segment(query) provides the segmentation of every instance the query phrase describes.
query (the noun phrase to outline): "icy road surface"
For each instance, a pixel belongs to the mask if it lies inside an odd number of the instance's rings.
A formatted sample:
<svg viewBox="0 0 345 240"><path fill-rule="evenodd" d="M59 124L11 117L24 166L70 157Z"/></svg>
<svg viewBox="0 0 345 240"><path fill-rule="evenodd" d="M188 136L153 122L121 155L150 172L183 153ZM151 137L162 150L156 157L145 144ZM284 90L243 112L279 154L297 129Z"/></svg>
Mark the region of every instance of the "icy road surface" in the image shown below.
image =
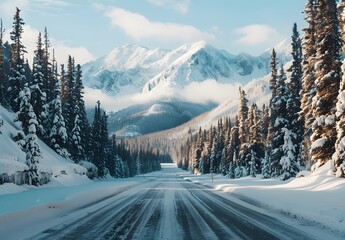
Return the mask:
<svg viewBox="0 0 345 240"><path fill-rule="evenodd" d="M7 239L19 239L23 238L34 239L154 239L162 240L167 239L297 239L319 239L311 234L312 231L304 232L298 224L290 225L286 221L277 219L275 215L252 206L232 197L227 193L219 192L201 185L189 182L179 177L177 167L167 166L154 177L147 177L140 182L120 187L116 186L111 194L87 204L81 202L79 207L67 207L62 204L49 204L49 208L35 214L31 211L15 214L10 214L8 219L1 223L0 228L6 227L6 221L16 221L17 217L19 226L9 225L16 229L7 229L10 233L2 229ZM26 227L20 226L21 221L27 225ZM22 235L16 235L24 229Z"/></svg>

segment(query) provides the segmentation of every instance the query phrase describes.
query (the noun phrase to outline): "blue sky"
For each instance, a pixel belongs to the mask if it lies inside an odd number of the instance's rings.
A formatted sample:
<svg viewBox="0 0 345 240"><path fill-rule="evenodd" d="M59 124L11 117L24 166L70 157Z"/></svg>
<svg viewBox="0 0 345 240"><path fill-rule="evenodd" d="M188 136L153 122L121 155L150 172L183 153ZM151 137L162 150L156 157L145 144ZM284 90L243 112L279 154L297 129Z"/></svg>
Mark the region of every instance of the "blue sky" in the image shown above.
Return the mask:
<svg viewBox="0 0 345 240"><path fill-rule="evenodd" d="M59 52L57 57L60 62L69 54L74 55L79 63L83 63L106 54L114 48L127 43L136 43L151 48L159 47L172 49L184 43L205 40L214 46L228 51L234 54L245 52L253 55L257 55L285 39L289 39L293 22L297 22L300 27L304 25L304 14L302 13L306 0L193 0L40 0L1 0L0 7L0 15L3 19L4 26L9 33L12 23L12 18L16 5L22 10L22 16L26 24L24 40L30 52L34 49L38 31L42 31L47 26L54 47ZM32 57L29 53L28 58Z"/></svg>

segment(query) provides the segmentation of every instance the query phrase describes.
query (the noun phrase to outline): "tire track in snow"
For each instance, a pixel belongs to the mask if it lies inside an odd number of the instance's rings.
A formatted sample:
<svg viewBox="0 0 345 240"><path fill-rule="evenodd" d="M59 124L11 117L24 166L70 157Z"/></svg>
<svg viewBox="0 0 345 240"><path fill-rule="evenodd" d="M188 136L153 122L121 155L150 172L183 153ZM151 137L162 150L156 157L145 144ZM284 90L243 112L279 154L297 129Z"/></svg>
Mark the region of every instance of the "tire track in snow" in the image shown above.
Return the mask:
<svg viewBox="0 0 345 240"><path fill-rule="evenodd" d="M243 206L220 196L214 193L208 188L198 185L190 183L184 183L187 189L195 196L196 204L202 202L203 208L198 204L198 208L199 212L208 209L208 216L221 221L227 226L231 228L241 239L312 239L314 238L297 229L283 223L279 220Z"/></svg>
<svg viewBox="0 0 345 240"><path fill-rule="evenodd" d="M152 183L144 183L133 189L128 189L115 196L113 201L108 204L81 216L82 217L64 224L63 226L58 226L48 229L32 239L99 239L110 230L112 225L116 224L116 220L121 220L121 217L132 208L134 204L148 194L145 190L139 190L145 188L145 185L149 184L151 188L157 187L161 183L155 183L152 187Z"/></svg>

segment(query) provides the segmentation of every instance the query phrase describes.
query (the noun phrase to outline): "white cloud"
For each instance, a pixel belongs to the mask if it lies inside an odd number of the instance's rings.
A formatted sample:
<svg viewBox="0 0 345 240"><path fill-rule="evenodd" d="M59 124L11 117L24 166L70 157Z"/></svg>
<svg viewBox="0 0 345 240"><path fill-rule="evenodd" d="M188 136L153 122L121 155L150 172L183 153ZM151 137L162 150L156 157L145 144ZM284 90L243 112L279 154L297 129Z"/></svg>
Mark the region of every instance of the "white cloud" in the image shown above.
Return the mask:
<svg viewBox="0 0 345 240"><path fill-rule="evenodd" d="M15 8L17 7L22 10L34 12L38 12L41 14L47 14L55 12L57 10L61 10L65 7L73 5L65 0L4 0L0 5L0 13L7 16L12 16L15 12Z"/></svg>
<svg viewBox="0 0 345 240"><path fill-rule="evenodd" d="M24 9L28 7L30 3L29 4L29 0L6 0L1 3L0 4L0 13L3 15L8 16L12 16L15 12L16 7L18 7L20 9Z"/></svg>
<svg viewBox="0 0 345 240"><path fill-rule="evenodd" d="M73 56L78 64L83 64L90 61L94 59L94 56L84 47L75 47L69 46L61 41L51 38L52 48L56 49L55 50L55 56L58 64L62 64L67 62L68 55ZM27 53L25 56L28 60L30 64L32 64L34 53L35 48L36 50L36 46L37 38L40 31L29 25L24 25L23 30L23 36L22 40L23 44L26 48ZM7 29L5 33L5 40L10 42L10 33L11 29Z"/></svg>
<svg viewBox="0 0 345 240"><path fill-rule="evenodd" d="M211 41L215 39L214 35L207 32L202 31L190 25L186 25L173 23L167 23L157 22L151 21L142 15L119 8L113 8L105 13L111 20L112 25L120 28L125 31L127 35L137 40L142 39L166 40L173 41L191 42L200 40Z"/></svg>
<svg viewBox="0 0 345 240"><path fill-rule="evenodd" d="M162 7L171 8L176 11L177 11L182 14L186 14L188 11L191 0L148 0L148 2L156 6Z"/></svg>
<svg viewBox="0 0 345 240"><path fill-rule="evenodd" d="M200 82L193 82L181 89L177 88L166 87L164 90L153 91L145 94L139 93L124 94L118 95L117 94L110 96L98 89L94 89L86 87L85 90L85 98L86 106L92 108L99 99L104 107L107 111L117 111L135 104L141 104L161 99L169 99L176 98L184 101L196 103L207 103L212 102L220 104L229 99L229 93L237 93L239 85L226 83L220 83L212 79L211 79Z"/></svg>
<svg viewBox="0 0 345 240"><path fill-rule="evenodd" d="M258 45L266 42L271 40L272 38L278 34L277 30L267 25L261 24L253 24L241 28L235 29L235 32L240 35L242 35L242 37L237 40L237 43L254 46L252 45Z"/></svg>

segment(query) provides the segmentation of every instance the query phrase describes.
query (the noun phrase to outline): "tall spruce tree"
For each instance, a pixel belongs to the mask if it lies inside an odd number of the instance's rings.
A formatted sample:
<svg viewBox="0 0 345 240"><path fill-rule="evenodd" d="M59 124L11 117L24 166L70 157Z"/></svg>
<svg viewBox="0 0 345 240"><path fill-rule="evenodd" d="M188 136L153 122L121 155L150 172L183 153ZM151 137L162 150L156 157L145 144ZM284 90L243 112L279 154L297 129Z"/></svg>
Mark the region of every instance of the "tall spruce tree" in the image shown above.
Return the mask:
<svg viewBox="0 0 345 240"><path fill-rule="evenodd" d="M316 87L316 95L313 99L313 116L315 120L312 127L312 132L311 139L312 143L311 148L311 156L313 160L317 162L315 167L319 167L331 159L333 154L335 151L335 144L337 136L335 119L336 105L339 88L339 84L341 80L341 41L339 29L338 13L335 0L318 0L318 6L316 30L317 39L316 46L317 49L315 67L315 75L316 79L315 83Z"/></svg>
<svg viewBox="0 0 345 240"><path fill-rule="evenodd" d="M304 127L304 119L299 117L301 110L301 101L300 94L302 87L302 48L301 41L297 27L296 22L293 26L292 41L292 57L293 59L292 64L288 71L292 73L291 74L289 85L290 96L287 103L287 110L289 114L289 120L291 128L290 130L295 138L291 139L294 145L295 151L295 158L298 162L300 164L304 165L303 157L303 153Z"/></svg>
<svg viewBox="0 0 345 240"><path fill-rule="evenodd" d="M39 161L41 157L41 153L40 148L37 142L37 138L36 131L38 124L33 108L31 104L31 94L30 89L26 83L21 91L18 98L20 105L19 109L15 116L15 121L21 122L21 127L25 135L24 141L25 141L23 150L26 152L26 164L28 165L28 169L25 172L27 176L29 185L34 185L39 186L38 165Z"/></svg>
<svg viewBox="0 0 345 240"><path fill-rule="evenodd" d="M343 75L341 80L339 93L337 99L336 111L337 123L336 129L337 131L337 138L335 148L335 152L333 156L334 161L336 169L336 176L345 178L345 73L345 62L343 59L342 67L342 71ZM345 1L341 1L338 7L340 14L340 23L342 36L344 42L345 34ZM345 44L343 44L342 49L343 55L345 52Z"/></svg>
<svg viewBox="0 0 345 240"><path fill-rule="evenodd" d="M295 139L295 134L288 129L286 128L282 128L282 131L284 135L284 142L282 146L283 155L281 159L280 160L281 169L281 174L280 178L283 180L286 180L292 177L296 176L300 169L299 164L296 160L295 151L296 151L295 146L296 146L293 142L294 137Z"/></svg>
<svg viewBox="0 0 345 240"><path fill-rule="evenodd" d="M271 111L276 113L276 116L273 127L273 134L271 142L272 149L271 154L271 175L277 177L281 174L281 168L280 161L284 154L282 147L284 144L284 133L283 128L287 128L290 129L288 118L287 107L287 102L289 98L289 92L286 85L286 75L283 66L281 66L278 78L275 98L272 101L272 107Z"/></svg>
<svg viewBox="0 0 345 240"><path fill-rule="evenodd" d="M270 88L272 92L269 105L270 113L270 120L268 132L267 137L267 149L269 157L271 157L271 153L273 146L272 147L273 136L275 132L275 127L274 127L277 117L278 114L276 109L275 102L277 100L276 96L277 94L277 83L278 79L277 66L277 58L275 50L274 49L272 50L271 61L270 65L271 67Z"/></svg>
<svg viewBox="0 0 345 240"><path fill-rule="evenodd" d="M13 29L10 34L10 37L13 42L11 45L11 50L12 56L10 70L9 82L9 86L7 90L8 94L9 101L12 111L17 112L19 109L20 102L18 99L19 93L22 89L25 83L26 83L25 66L24 62L23 55L26 51L24 46L22 43L23 28L24 22L20 15L20 10L16 7L16 12L13 18Z"/></svg>
<svg viewBox="0 0 345 240"><path fill-rule="evenodd" d="M312 133L312 124L314 120L312 102L312 100L316 93L315 82L315 68L316 46L316 23L317 5L314 0L308 0L304 11L306 15L305 19L308 25L304 30L303 28L304 33L303 44L303 56L302 67L303 71L302 82L302 88L300 93L301 97L301 107L300 118L304 123L304 147L303 151L304 159L305 163L310 166L311 157L310 156L310 150L311 144L310 137Z"/></svg>
<svg viewBox="0 0 345 240"><path fill-rule="evenodd" d="M53 64L50 60L50 55L49 48L51 47L49 37L46 26L45 28L43 38L43 47L42 52L43 50L42 63L42 67L43 77L44 81L42 89L46 94L46 98L48 103L51 102L54 98L54 93L55 83L53 79Z"/></svg>
<svg viewBox="0 0 345 240"><path fill-rule="evenodd" d="M37 118L38 124L37 135L41 138L45 138L46 132L43 126L46 121L47 116L46 115L47 111L46 110L47 105L46 104L46 93L43 89L44 84L43 63L43 54L41 33L39 33L37 42L37 46L34 57L33 62L33 68L32 72L33 76L30 84L31 94L31 102L35 113Z"/></svg>
<svg viewBox="0 0 345 240"><path fill-rule="evenodd" d="M0 19L0 105L5 106L9 105L8 104L6 98L6 91L8 83L8 80L6 75L4 71L4 50L3 52L4 47L3 43L4 31L2 19Z"/></svg>
<svg viewBox="0 0 345 240"><path fill-rule="evenodd" d="M67 136L68 138L67 133L65 125L65 121L62 113L61 96L61 90L60 81L56 80L55 83L54 94L54 98L51 103L51 115L52 119L50 133L49 137L50 137L50 147L60 155L66 158L68 158L70 155L66 148ZM60 74L64 74L62 70ZM54 75L58 74L55 71ZM63 65L61 67L63 71Z"/></svg>

